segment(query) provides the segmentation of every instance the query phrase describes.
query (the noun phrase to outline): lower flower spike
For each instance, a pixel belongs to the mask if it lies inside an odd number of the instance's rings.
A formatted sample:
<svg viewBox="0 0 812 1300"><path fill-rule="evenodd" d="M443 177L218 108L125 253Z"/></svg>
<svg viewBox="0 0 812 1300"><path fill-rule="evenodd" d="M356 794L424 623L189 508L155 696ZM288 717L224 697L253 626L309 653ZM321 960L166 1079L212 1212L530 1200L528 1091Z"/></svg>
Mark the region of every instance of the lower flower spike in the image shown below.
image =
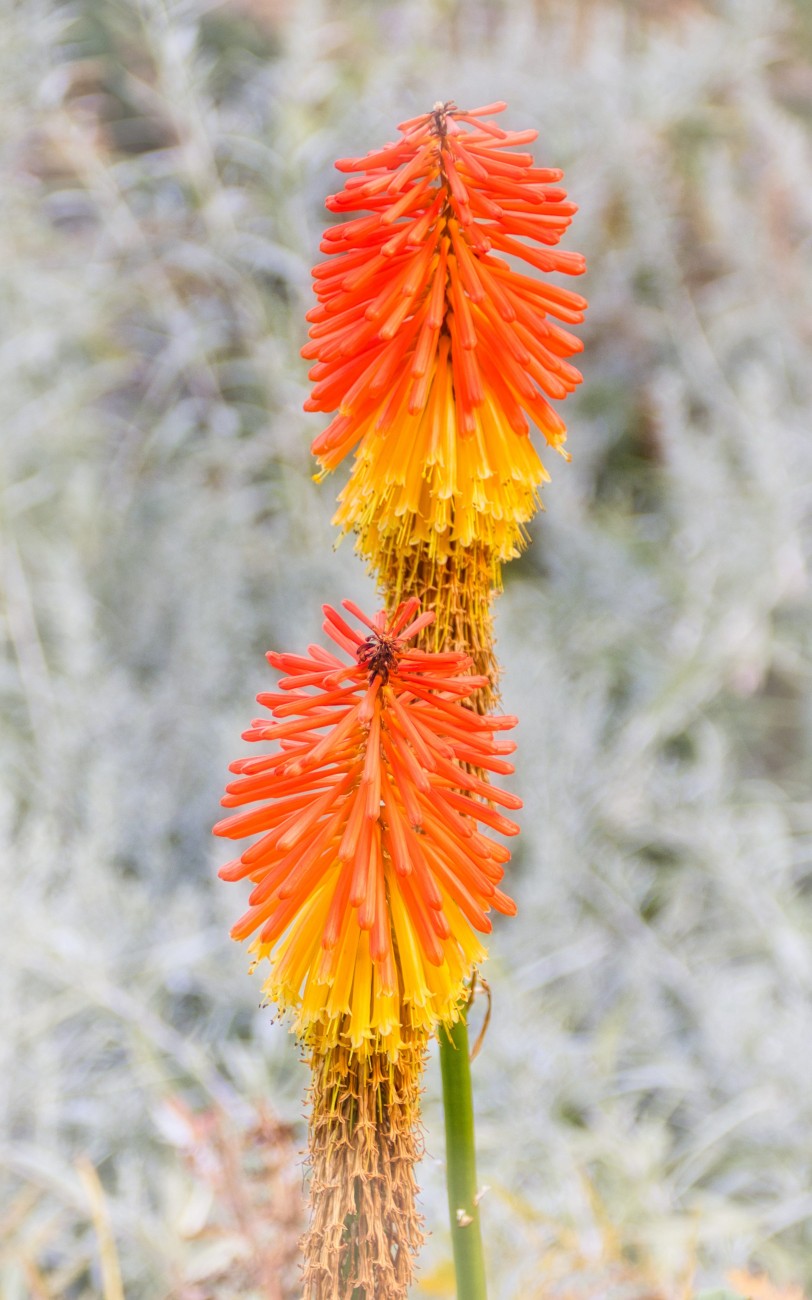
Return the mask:
<svg viewBox="0 0 812 1300"><path fill-rule="evenodd" d="M422 651L411 643L435 618L411 599L370 619L348 601L342 603L361 630L326 605L324 630L345 657L313 644L305 655L269 653L269 662L284 674L277 691L257 696L271 716L254 720L243 739L272 742L272 753L236 761L222 804L236 811L217 824L214 834L234 840L259 837L219 873L223 879L252 881L247 910L231 931L235 939L252 938L250 952L272 967L263 991L290 1016L313 1067L311 1137L313 1220L306 1246L305 1282L314 1300L349 1296L348 1279L369 1295L406 1296L413 1254L422 1239L413 1201L419 1085L428 1038L437 1023L453 1024L474 966L486 956L480 936L491 931L490 911L514 915L515 904L499 887L510 851L489 832L510 837L519 829L505 813L522 807L519 798L489 783L486 774L509 774L514 743L503 736L517 721L510 716L482 715L469 706L489 679L472 674L468 655Z"/></svg>
<svg viewBox="0 0 812 1300"><path fill-rule="evenodd" d="M519 798L486 782L482 773L510 773L514 743L501 735L516 723L513 717L476 714L465 702L488 682L470 673L470 659L461 653L428 653L409 644L435 615L417 613L417 600L409 600L392 613L369 619L347 601L343 606L363 625L360 633L326 605L324 630L352 662L313 645L306 656L269 652L269 663L284 673L277 692L257 696L272 716L254 720L243 739L274 743L274 753L235 761L222 805L239 810L218 823L214 834L237 841L258 833L260 838L219 872L225 881L252 880L248 909L232 929L234 939L253 937L251 951L257 960L270 958L271 970L264 990L281 1008L292 1011L297 1032L320 1051L341 1044L360 1054L383 1050L396 1057L404 1040L403 1028L431 1030L436 1023L453 1020L466 978L486 954L479 936L491 932L490 910L512 915L516 906L499 887L510 852L487 832L513 837L519 827L501 811L521 808Z"/></svg>

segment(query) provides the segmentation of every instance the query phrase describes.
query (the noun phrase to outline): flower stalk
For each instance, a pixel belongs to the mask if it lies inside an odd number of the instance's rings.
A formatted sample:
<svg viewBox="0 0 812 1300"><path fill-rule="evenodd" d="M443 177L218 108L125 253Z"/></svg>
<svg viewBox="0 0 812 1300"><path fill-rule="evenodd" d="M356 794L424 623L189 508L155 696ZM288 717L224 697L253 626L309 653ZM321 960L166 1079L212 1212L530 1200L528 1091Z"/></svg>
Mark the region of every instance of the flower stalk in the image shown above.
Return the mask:
<svg viewBox="0 0 812 1300"><path fill-rule="evenodd" d="M454 1025L441 1029L438 1038L443 1090L446 1146L446 1173L451 1233L458 1300L486 1300L487 1292L479 1206L480 1195L477 1182L473 1100L466 1007Z"/></svg>

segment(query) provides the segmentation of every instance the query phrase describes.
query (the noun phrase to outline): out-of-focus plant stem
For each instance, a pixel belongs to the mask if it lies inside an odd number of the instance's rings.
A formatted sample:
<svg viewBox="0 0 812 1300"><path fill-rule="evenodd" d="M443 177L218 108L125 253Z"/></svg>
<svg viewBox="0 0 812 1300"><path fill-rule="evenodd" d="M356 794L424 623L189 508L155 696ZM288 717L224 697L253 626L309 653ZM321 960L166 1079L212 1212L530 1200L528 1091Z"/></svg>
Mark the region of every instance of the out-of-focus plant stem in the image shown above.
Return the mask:
<svg viewBox="0 0 812 1300"><path fill-rule="evenodd" d="M477 1191L474 1120L466 1007L453 1028L440 1030L439 1034L446 1140L446 1174L457 1293L457 1300L488 1300Z"/></svg>

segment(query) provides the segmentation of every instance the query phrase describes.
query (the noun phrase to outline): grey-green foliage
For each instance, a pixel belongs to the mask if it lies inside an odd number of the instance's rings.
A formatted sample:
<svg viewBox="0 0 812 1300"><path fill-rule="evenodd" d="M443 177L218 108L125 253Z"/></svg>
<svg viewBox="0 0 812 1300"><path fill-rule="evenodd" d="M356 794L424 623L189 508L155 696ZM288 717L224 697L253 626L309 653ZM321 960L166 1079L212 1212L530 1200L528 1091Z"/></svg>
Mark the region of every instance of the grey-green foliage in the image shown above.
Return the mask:
<svg viewBox="0 0 812 1300"><path fill-rule="evenodd" d="M218 882L207 830L255 693L270 682L263 649L304 644L317 634L321 601L373 596L349 543L332 552L332 483L313 485L307 443L321 422L301 414L307 375L298 357L332 160L391 138L394 124L440 99L510 101L509 123L540 126L539 158L562 166L581 210L565 245L588 253L585 387L566 404L573 464L556 461L530 552L510 568L498 618L505 706L520 715L518 787L528 803L510 882L520 916L497 926L488 973L497 1009L475 1072L486 1228L496 1300L541 1295L552 1244L571 1227L591 1268L621 1247L668 1281L691 1270L709 1287L749 1260L812 1285L810 835L810 306L812 33L804 6L425 0L245 0L239 4L24 0L3 12L0 402L2 795L2 1199L15 1215L0 1266L0 1295L28 1296L34 1267L56 1296L101 1295L97 1240L75 1159L86 1154L102 1177L128 1296L215 1295L187 1226L190 1182L166 1133L166 1104L217 1105L245 1124L262 1098L296 1121L305 1073L226 934L243 896ZM426 1271L446 1255L437 1077L429 1071Z"/></svg>

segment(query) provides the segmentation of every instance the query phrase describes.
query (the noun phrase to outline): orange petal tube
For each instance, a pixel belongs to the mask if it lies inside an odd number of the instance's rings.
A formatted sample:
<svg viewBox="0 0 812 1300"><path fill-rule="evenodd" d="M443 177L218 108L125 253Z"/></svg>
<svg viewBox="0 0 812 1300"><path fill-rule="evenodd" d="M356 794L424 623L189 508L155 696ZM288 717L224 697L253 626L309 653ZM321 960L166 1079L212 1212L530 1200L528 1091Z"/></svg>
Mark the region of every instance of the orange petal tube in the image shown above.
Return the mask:
<svg viewBox="0 0 812 1300"><path fill-rule="evenodd" d="M414 599L370 619L348 601L343 606L361 626L361 632L326 605L324 630L350 661L315 645L304 655L269 653L269 662L284 674L277 691L257 696L271 717L254 720L243 739L272 742L272 753L233 762L223 805L236 811L217 824L215 834L232 840L259 837L219 873L224 880L253 882L248 909L231 931L236 940L254 936L251 951L273 964L265 992L282 1007L294 1010L296 1028L306 1042L322 1052L342 1042L359 1054L386 1052L395 1058L405 1039L456 1017L465 980L485 954L478 935L491 931L490 910L513 915L515 906L499 887L510 852L481 828L511 837L519 828L505 813L522 807L519 798L484 781L477 771L508 773L514 770L505 758L516 746L501 735L516 723L513 717L477 714L467 703L488 681L470 673L470 659L462 653L429 653L410 644L432 621Z"/></svg>
<svg viewBox="0 0 812 1300"><path fill-rule="evenodd" d="M538 167L523 147L536 138L536 131L507 132L490 120L505 104L464 112L449 102L400 125L400 139L362 158L339 160L338 170L350 174L343 190L326 201L337 214L364 213L328 229L321 246L328 259L313 270L318 306L309 313L311 341L302 354L315 363L310 373L314 388L305 409L336 414L312 448L325 472L355 449L355 467L341 497L336 522L358 533L360 549L381 573L412 547L420 547L431 561L444 562L462 547L485 546L493 566L516 555L525 540L524 528L538 506L538 488L547 475L528 434L533 423L549 445L562 452L567 429L550 402L563 399L582 379L567 359L583 347L566 327L581 322L587 303L579 294L516 270L517 261L536 271L578 275L586 269L582 255L555 249L577 209L560 186L561 171Z"/></svg>

